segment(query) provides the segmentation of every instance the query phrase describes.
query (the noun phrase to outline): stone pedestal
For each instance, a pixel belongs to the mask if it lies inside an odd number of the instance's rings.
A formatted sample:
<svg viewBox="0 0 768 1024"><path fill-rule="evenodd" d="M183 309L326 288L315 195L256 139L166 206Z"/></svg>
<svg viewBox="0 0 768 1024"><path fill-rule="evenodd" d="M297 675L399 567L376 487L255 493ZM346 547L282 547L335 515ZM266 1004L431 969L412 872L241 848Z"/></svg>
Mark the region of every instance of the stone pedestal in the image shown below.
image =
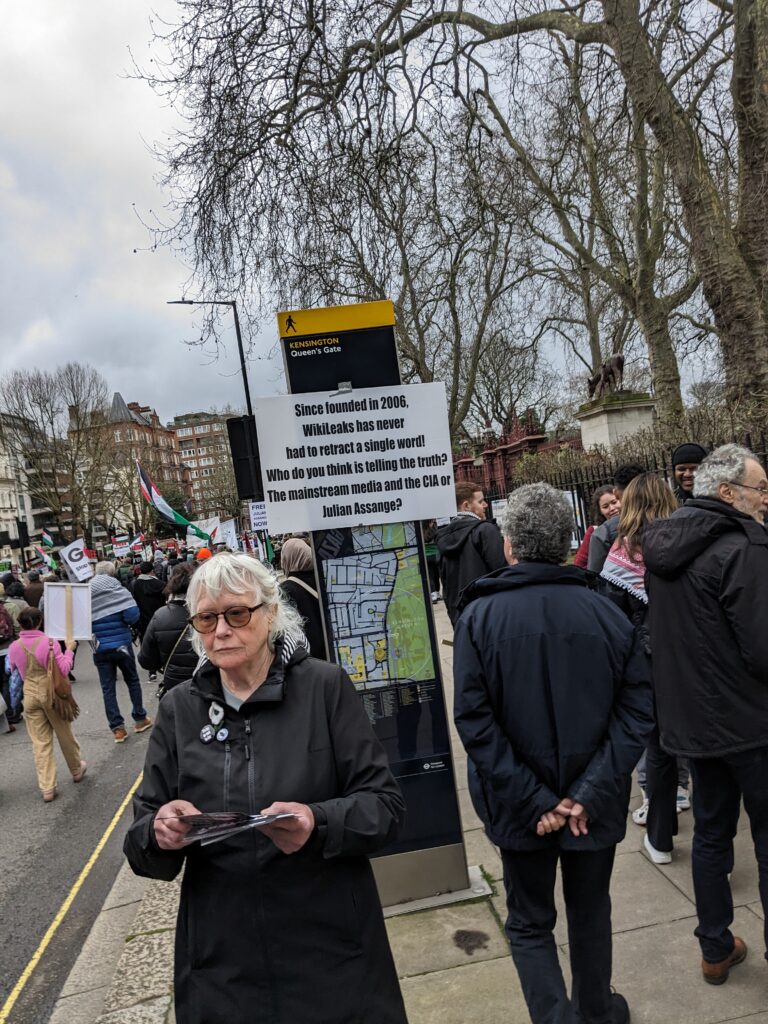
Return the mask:
<svg viewBox="0 0 768 1024"><path fill-rule="evenodd" d="M588 403L580 407L575 417L580 421L582 441L585 451L598 446L609 450L625 438L641 429L653 427L656 417L656 403L648 393L619 392Z"/></svg>

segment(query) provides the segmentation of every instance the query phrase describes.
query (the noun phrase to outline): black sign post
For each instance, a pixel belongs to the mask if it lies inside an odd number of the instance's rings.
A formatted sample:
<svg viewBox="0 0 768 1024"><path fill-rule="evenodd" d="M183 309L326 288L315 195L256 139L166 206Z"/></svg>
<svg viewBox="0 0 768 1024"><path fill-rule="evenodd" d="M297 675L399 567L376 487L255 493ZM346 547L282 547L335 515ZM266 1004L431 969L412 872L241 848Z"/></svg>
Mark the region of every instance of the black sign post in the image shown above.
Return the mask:
<svg viewBox="0 0 768 1024"><path fill-rule="evenodd" d="M321 530L312 534L325 632L331 657L348 671L387 754L407 802L407 822L400 838L372 862L384 906L468 888L469 882L458 805L445 702L420 523L408 522L380 526ZM286 312L277 315L290 393L302 394L401 384L394 333L394 310L390 301L348 306Z"/></svg>

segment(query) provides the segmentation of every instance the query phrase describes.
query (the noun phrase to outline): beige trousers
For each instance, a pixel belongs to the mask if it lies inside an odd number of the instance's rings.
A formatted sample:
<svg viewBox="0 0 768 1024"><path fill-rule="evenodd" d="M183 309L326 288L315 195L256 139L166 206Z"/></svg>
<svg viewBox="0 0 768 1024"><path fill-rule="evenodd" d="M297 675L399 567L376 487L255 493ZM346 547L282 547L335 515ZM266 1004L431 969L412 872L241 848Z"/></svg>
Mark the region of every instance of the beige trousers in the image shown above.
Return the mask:
<svg viewBox="0 0 768 1024"><path fill-rule="evenodd" d="M44 792L54 789L56 784L56 765L53 746L53 735L55 734L71 774L75 776L81 769L81 752L80 747L72 731L71 723L64 721L51 706L45 707L46 693L35 679L27 679L24 684L24 719L26 728L32 743L34 760L39 788Z"/></svg>

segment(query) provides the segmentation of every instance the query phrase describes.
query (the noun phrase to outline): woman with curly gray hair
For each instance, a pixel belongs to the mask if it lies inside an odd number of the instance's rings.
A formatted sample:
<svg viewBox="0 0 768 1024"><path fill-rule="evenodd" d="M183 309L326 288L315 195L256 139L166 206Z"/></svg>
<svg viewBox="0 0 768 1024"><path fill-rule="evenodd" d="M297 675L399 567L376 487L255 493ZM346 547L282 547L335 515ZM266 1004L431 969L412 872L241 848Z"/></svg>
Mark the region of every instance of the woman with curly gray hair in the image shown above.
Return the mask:
<svg viewBox="0 0 768 1024"><path fill-rule="evenodd" d="M308 1024L320 1020L382 1024L407 1024L369 857L397 837L405 805L354 686L340 667L308 657L296 610L285 601L271 571L249 555L220 553L203 563L193 575L186 595L196 650L207 657L191 679L174 687L161 702L124 851L136 873L171 880L184 868L176 941L175 996L177 1024ZM205 810L288 815L263 829L241 832L210 845L187 844L189 827L181 818Z"/></svg>
<svg viewBox="0 0 768 1024"><path fill-rule="evenodd" d="M468 755L469 793L490 839L501 848L508 912L505 928L533 1024L575 1019L623 1024L630 1019L626 999L611 990L611 925L609 887L616 845L625 833L632 772L652 725L650 669L646 652L635 642L633 626L612 603L589 588L587 573L563 564L570 547L574 524L567 496L544 483L518 488L510 497L500 519L508 566L479 579L465 591L465 609L454 628L455 722ZM568 923L572 984L570 998L566 990L553 934L556 917L554 893L558 864L561 868Z"/></svg>

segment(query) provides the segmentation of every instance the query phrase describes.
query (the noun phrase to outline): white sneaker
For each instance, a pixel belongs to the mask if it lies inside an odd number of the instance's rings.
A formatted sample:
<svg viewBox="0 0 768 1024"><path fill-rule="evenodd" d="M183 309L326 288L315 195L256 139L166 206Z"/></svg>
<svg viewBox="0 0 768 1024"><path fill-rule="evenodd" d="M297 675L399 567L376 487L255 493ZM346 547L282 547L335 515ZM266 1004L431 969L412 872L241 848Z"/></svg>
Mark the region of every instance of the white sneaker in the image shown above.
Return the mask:
<svg viewBox="0 0 768 1024"><path fill-rule="evenodd" d="M672 853L657 850L650 842L646 833L644 840L644 846L650 858L654 864L670 864L672 860Z"/></svg>
<svg viewBox="0 0 768 1024"><path fill-rule="evenodd" d="M440 597L439 592L432 592L431 595L431 599L433 604L435 604L439 601Z"/></svg>
<svg viewBox="0 0 768 1024"><path fill-rule="evenodd" d="M688 790L680 786L677 789L676 805L678 813L690 809L691 805Z"/></svg>
<svg viewBox="0 0 768 1024"><path fill-rule="evenodd" d="M642 803L636 810L632 812L632 819L635 824L642 827L646 826L649 803L648 799L644 798Z"/></svg>

